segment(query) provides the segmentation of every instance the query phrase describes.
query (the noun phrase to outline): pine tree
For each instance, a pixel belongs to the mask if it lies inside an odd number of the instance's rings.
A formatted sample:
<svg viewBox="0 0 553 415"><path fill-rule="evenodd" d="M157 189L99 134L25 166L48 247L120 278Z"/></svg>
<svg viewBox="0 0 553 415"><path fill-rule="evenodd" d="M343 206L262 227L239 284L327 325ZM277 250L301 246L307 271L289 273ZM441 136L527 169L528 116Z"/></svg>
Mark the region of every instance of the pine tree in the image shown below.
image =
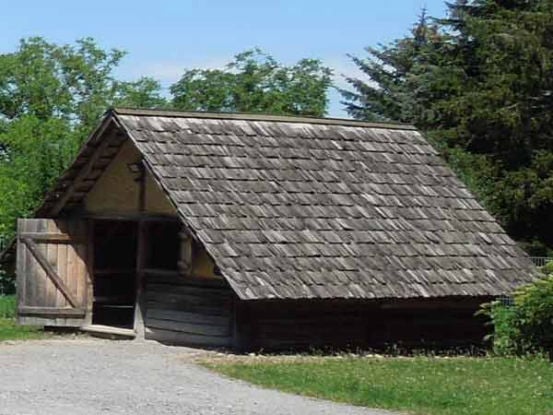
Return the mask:
<svg viewBox="0 0 553 415"><path fill-rule="evenodd" d="M553 2L549 0L476 0L470 1L462 0L450 5L447 19L422 19L416 27L426 27L421 42L416 43L415 30L408 37L376 50L369 49L369 59L353 59L368 76L368 80L349 81L355 91L344 94L347 109L355 118L372 119L390 119L412 123L424 130L489 209L497 216L513 237L525 243L534 254L546 254L553 246ZM389 85L383 73L394 75L393 89ZM399 61L395 57L407 57L407 63Z"/></svg>
<svg viewBox="0 0 553 415"><path fill-rule="evenodd" d="M436 26L429 23L426 10L423 9L417 23L412 29L410 35L405 38L397 40L389 45L380 45L376 47L367 47L368 58L362 58L350 55L351 59L370 81L351 77L346 78L347 82L352 86L353 90L341 89L347 111L354 118L373 121L391 121L412 122L420 117L413 105L418 104L410 87L413 81L413 77L420 75L420 70L425 64L426 60L425 55L431 47L432 42L439 36Z"/></svg>

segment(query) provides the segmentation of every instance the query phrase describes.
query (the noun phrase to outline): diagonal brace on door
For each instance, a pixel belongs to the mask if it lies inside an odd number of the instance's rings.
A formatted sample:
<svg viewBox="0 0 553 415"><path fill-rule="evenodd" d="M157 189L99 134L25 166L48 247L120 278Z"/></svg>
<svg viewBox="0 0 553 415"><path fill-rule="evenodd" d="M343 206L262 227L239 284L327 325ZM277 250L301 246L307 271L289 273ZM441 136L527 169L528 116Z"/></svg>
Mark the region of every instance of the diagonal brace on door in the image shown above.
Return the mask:
<svg viewBox="0 0 553 415"><path fill-rule="evenodd" d="M44 270L49 278L51 279L54 284L61 292L66 299L72 307L76 308L78 306L78 302L69 289L65 283L60 277L40 251L36 243L32 239L28 238L21 238L21 240Z"/></svg>

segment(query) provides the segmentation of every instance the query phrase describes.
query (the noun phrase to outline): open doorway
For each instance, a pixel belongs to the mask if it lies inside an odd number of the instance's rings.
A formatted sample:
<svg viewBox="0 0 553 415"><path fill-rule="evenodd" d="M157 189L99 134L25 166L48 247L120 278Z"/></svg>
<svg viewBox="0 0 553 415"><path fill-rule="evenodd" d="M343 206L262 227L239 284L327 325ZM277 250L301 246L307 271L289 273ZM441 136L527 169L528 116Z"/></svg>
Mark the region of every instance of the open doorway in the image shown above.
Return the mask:
<svg viewBox="0 0 553 415"><path fill-rule="evenodd" d="M138 222L129 220L95 220L93 226L94 261L93 262L94 294L92 324L132 329L134 324L134 311L136 300L136 278L138 235Z"/></svg>

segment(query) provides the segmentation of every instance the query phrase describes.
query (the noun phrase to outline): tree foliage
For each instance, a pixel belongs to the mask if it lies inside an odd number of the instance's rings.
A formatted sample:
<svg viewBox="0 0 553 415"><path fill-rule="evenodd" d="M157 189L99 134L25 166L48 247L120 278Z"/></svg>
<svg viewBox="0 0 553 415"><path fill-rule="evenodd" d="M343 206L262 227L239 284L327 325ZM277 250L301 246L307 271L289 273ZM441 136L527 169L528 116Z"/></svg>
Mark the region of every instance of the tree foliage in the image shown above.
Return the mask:
<svg viewBox="0 0 553 415"><path fill-rule="evenodd" d="M349 79L352 90L343 92L347 111L356 118L401 121L411 123L424 130L487 206L500 220L512 236L521 241L535 254L544 255L553 247L553 39L553 2L549 0L472 0L459 0L450 6L447 19L429 19L424 14L408 36L391 44L367 49L367 58L353 57L354 62L366 75L366 79Z"/></svg>
<svg viewBox="0 0 553 415"><path fill-rule="evenodd" d="M543 352L548 353L553 359L553 261L541 269L545 276L534 283L523 287L515 292L512 303L507 303L499 300L483 305L482 313L489 317L493 325L494 330L490 337L492 341L494 352L499 355L522 355Z"/></svg>
<svg viewBox="0 0 553 415"><path fill-rule="evenodd" d="M341 89L346 110L353 118L371 121L413 122L424 117L421 113L424 109L420 92L415 90L417 84L421 82L421 78L428 76L426 62L433 42L441 40L437 25L430 23L425 10L423 10L418 22L411 30L409 36L395 41L388 45L381 45L365 48L368 58L363 58L350 55L351 59L366 76L366 80L352 77L345 78L354 89Z"/></svg>
<svg viewBox="0 0 553 415"><path fill-rule="evenodd" d="M174 107L189 110L257 112L321 116L325 114L331 74L318 60L304 59L292 66L282 66L271 57L257 50L241 53L223 70L206 70L192 69L185 72L180 80L171 87L172 99L165 99L158 81L146 77L130 82L119 81L113 74L126 53L117 49L105 50L92 39L86 38L67 45L58 45L37 37L22 40L14 52L0 55L0 238L9 238L14 235L16 219L32 214L56 179L74 158L80 146L107 108L113 106L148 108ZM11 275L0 269L0 286L6 288Z"/></svg>
<svg viewBox="0 0 553 415"><path fill-rule="evenodd" d="M80 145L107 107L115 105L140 106L162 106L166 104L160 94L160 85L155 81L146 77L134 82L122 82L114 78L113 72L124 56L123 51L102 49L91 39L78 40L74 45L56 45L37 37L22 40L17 50L12 53L0 55L0 195L0 235L13 235L15 218L28 215L35 209L46 191L50 189L54 181L73 158Z"/></svg>
<svg viewBox="0 0 553 415"><path fill-rule="evenodd" d="M224 69L193 69L185 71L180 80L171 87L174 107L182 110L240 112L319 116L325 115L327 107L327 91L331 83L331 71L315 59L303 59L291 66L283 66L272 57L256 49L238 54Z"/></svg>
<svg viewBox="0 0 553 415"><path fill-rule="evenodd" d="M160 85L156 80L145 77L133 82L120 81L113 74L126 53L116 49L106 50L97 45L93 39L86 38L67 45L58 45L37 37L22 40L14 52L0 55L0 195L0 235L9 237L14 234L16 218L31 214L59 175L73 159L82 142L93 128L104 111L111 106L150 108L172 107L189 110L256 112L321 116L325 114L327 105L327 90L331 81L331 72L317 60L304 59L291 66L285 66L258 50L247 51L240 54L222 70L208 70L192 69L185 72L180 80L171 87L172 99L168 100L162 95Z"/></svg>

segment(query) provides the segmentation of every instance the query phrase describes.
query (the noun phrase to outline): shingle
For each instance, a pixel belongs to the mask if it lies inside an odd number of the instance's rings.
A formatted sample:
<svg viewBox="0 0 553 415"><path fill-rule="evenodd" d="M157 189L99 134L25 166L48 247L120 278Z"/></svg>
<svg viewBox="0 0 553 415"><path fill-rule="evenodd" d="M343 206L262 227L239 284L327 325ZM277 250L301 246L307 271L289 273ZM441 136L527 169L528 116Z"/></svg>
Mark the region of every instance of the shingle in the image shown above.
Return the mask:
<svg viewBox="0 0 553 415"><path fill-rule="evenodd" d="M244 299L285 298L371 298L456 296L460 295L483 296L504 294L532 279L533 267L528 259L456 177L421 134L410 129L298 122L228 119L221 116L194 118L189 115L116 115L144 157L155 176L159 177L182 217L204 245L238 295Z"/></svg>

